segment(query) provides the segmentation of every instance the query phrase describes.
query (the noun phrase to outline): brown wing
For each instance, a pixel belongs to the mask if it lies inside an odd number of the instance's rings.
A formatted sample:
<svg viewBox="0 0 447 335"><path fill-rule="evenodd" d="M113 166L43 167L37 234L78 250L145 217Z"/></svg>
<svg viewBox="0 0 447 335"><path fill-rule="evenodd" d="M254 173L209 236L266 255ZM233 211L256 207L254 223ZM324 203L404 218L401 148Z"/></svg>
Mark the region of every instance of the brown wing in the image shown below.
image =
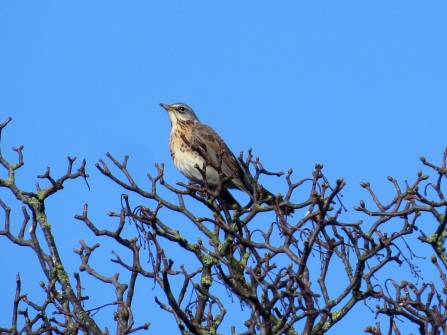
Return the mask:
<svg viewBox="0 0 447 335"><path fill-rule="evenodd" d="M222 171L226 177L232 176L231 182L236 187L250 195L252 194L245 185L244 181L244 173L237 159L220 136L210 127L204 124L198 122L193 126L192 136L194 141L203 148L204 148L212 161L217 164L218 162L216 154L220 154L225 149L225 153L222 159Z"/></svg>

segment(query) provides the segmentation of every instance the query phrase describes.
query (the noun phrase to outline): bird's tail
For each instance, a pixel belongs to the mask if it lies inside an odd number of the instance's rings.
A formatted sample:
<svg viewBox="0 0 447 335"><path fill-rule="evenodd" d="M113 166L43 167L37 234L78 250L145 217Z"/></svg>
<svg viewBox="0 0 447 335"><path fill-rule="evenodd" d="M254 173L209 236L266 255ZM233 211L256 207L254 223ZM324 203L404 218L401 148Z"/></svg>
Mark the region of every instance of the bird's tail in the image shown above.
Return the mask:
<svg viewBox="0 0 447 335"><path fill-rule="evenodd" d="M285 205L280 206L279 204L283 201L283 197L278 197L263 187L261 185L259 192L259 196L263 196L262 197L261 201L266 204L270 206L273 206L277 208L279 213L285 215L290 215L294 213L294 209L290 208Z"/></svg>
<svg viewBox="0 0 447 335"><path fill-rule="evenodd" d="M231 207L234 205L238 206L236 207L241 207L241 206L238 202L227 189L222 189L222 190L220 193L221 198Z"/></svg>
<svg viewBox="0 0 447 335"><path fill-rule="evenodd" d="M280 206L279 204L283 201L283 197L278 197L266 189L261 185L256 183L253 177L244 169L244 187L246 191L250 196L253 200L253 185L257 185L257 190L258 198L261 202L266 204L270 206L274 206L277 210L277 214L278 213L285 215L289 215L294 213L294 209L290 208L285 205Z"/></svg>

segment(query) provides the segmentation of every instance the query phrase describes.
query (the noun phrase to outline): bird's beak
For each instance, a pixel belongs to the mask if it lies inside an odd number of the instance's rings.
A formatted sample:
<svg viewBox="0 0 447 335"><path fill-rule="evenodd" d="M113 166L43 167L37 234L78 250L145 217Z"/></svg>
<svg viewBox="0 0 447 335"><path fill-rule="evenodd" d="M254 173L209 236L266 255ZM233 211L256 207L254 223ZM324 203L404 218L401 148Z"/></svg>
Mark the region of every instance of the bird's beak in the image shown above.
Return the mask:
<svg viewBox="0 0 447 335"><path fill-rule="evenodd" d="M161 108L162 107L167 111L171 110L172 108L170 105L162 103L160 103Z"/></svg>

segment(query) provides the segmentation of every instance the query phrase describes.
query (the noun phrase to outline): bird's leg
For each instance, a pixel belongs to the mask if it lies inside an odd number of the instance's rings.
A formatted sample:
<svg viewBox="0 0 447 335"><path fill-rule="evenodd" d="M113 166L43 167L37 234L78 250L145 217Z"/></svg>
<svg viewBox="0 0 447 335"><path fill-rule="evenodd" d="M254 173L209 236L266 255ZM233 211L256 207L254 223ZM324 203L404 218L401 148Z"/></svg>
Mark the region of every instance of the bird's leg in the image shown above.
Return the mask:
<svg viewBox="0 0 447 335"><path fill-rule="evenodd" d="M206 170L207 164L204 160L203 166L201 169L196 163L194 166L199 172L201 174L203 182L203 190L209 197L212 202L214 202L220 193L220 191L218 192L216 192L215 188L213 191L212 187L211 189L207 181Z"/></svg>
<svg viewBox="0 0 447 335"><path fill-rule="evenodd" d="M229 192L225 189L223 187L225 180L224 176L220 168L218 169L219 177L219 183L216 188L210 188L210 187L207 181L206 170L207 166L207 162L205 160L201 169L196 163L194 167L198 170L202 177L203 183L203 190L208 196L212 203L219 198L218 205L214 204L214 205L218 211L221 207L222 209L222 205L230 204L236 204L239 208L240 206L238 203ZM221 156L223 155L224 151L220 154L220 158L218 157L220 165L222 161ZM226 207L225 206L224 211Z"/></svg>

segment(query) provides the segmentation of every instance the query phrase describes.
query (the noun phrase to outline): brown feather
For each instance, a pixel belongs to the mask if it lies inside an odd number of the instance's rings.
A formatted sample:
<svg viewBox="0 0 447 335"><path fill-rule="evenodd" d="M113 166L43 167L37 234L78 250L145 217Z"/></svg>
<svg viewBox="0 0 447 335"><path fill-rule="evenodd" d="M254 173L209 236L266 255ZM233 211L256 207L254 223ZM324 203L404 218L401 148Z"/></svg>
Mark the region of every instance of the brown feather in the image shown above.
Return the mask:
<svg viewBox="0 0 447 335"><path fill-rule="evenodd" d="M252 194L246 186L243 179L245 174L239 162L223 140L212 128L202 123L196 122L196 123L192 130L192 135L194 139L194 143L199 143L206 151L212 161L216 164L218 164L218 156L224 149L225 153L222 158L222 164L221 166L223 174L227 177L232 177L228 184L229 187L237 188L249 194Z"/></svg>

